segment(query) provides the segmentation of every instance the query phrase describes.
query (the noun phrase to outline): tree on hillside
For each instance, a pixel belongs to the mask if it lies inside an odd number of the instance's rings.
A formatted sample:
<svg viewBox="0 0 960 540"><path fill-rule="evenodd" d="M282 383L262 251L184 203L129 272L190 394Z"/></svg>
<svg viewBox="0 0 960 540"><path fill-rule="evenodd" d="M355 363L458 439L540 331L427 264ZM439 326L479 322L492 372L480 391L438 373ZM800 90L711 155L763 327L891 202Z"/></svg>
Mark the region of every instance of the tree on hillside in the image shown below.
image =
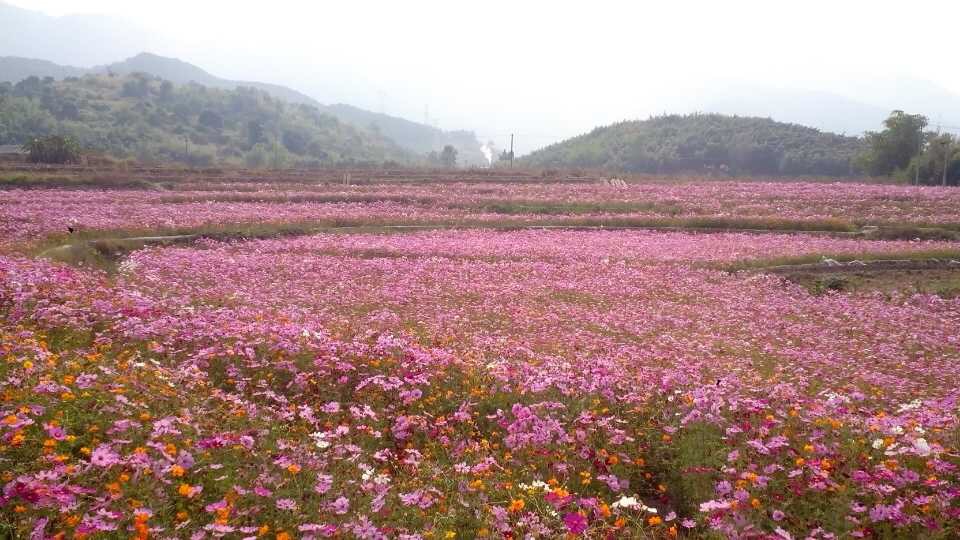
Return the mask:
<svg viewBox="0 0 960 540"><path fill-rule="evenodd" d="M245 131L248 144L251 148L257 144L266 141L266 136L262 121L257 120L249 120L246 124Z"/></svg>
<svg viewBox="0 0 960 540"><path fill-rule="evenodd" d="M172 82L165 79L160 85L159 96L160 101L166 103L172 101L174 98L174 86Z"/></svg>
<svg viewBox="0 0 960 540"><path fill-rule="evenodd" d="M223 117L214 111L208 110L203 110L199 116L198 121L203 126L212 129L223 129L224 125Z"/></svg>
<svg viewBox="0 0 960 540"><path fill-rule="evenodd" d="M283 145L291 152L295 154L306 154L310 142L309 137L304 130L297 127L292 127L283 130L281 138Z"/></svg>
<svg viewBox="0 0 960 540"><path fill-rule="evenodd" d="M885 129L879 132L868 132L865 137L870 147L859 159L860 166L871 176L887 176L906 169L914 157L921 153L923 146L923 130L928 124L928 120L925 116L908 114L900 110L895 110L884 122Z"/></svg>
<svg viewBox="0 0 960 540"><path fill-rule="evenodd" d="M79 120L80 112L76 104L72 102L65 102L56 113L56 117L60 120L68 120L75 121Z"/></svg>
<svg viewBox="0 0 960 540"><path fill-rule="evenodd" d="M445 145L441 152L439 156L439 160L441 165L448 168L452 168L456 166L457 154L457 150L451 145Z"/></svg>
<svg viewBox="0 0 960 540"><path fill-rule="evenodd" d="M124 97L143 98L150 95L150 80L149 76L142 74L133 74L131 78L124 83L122 89L122 94Z"/></svg>

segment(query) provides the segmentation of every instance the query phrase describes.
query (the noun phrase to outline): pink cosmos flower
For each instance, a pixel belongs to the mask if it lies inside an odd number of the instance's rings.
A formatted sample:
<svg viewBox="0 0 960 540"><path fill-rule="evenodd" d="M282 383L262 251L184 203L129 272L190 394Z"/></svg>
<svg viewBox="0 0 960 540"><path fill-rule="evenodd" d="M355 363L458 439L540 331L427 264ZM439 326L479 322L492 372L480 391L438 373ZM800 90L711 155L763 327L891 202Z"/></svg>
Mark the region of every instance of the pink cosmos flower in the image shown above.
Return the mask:
<svg viewBox="0 0 960 540"><path fill-rule="evenodd" d="M345 497L341 496L329 505L330 510L339 515L345 514L349 511L350 503L349 499Z"/></svg>
<svg viewBox="0 0 960 540"><path fill-rule="evenodd" d="M117 464L120 462L120 456L116 453L106 444L101 444L91 453L90 463L98 467L107 468Z"/></svg>
<svg viewBox="0 0 960 540"><path fill-rule="evenodd" d="M587 528L587 521L586 517L578 513L572 512L564 515L563 520L569 531L572 534L578 535L584 532Z"/></svg>
<svg viewBox="0 0 960 540"><path fill-rule="evenodd" d="M321 410L326 413L331 414L336 413L340 411L340 406L339 402L333 401L325 404L321 407Z"/></svg>
<svg viewBox="0 0 960 540"><path fill-rule="evenodd" d="M297 507L297 503L293 499L285 498L283 499L278 499L276 502L276 507L281 510L294 511Z"/></svg>
<svg viewBox="0 0 960 540"><path fill-rule="evenodd" d="M324 494L329 490L332 485L332 476L324 474L317 474L317 481L314 487L314 491L320 494Z"/></svg>

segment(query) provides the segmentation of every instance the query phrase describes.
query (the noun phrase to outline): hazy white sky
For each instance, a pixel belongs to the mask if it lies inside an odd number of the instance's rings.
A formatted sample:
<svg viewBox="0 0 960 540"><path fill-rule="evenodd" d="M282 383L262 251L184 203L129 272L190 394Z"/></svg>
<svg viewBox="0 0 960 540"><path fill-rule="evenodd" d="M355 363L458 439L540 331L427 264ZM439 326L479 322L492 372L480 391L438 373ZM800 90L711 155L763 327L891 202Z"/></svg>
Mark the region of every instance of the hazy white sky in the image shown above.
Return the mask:
<svg viewBox="0 0 960 540"><path fill-rule="evenodd" d="M175 0L144 2L125 0L11 0L15 5L56 15L84 13L120 16L150 29L169 44L158 53L182 58L223 77L284 83L327 101L343 101L422 121L427 104L432 118L444 128L471 128L502 143L504 134L516 130L526 147L591 129L595 125L688 107L704 96L717 81L842 92L869 78L913 77L932 81L960 93L960 70L956 69L960 40L954 30L960 17L960 2L858 0L750 1L514 1L387 1L355 0L320 2L281 0L262 2Z"/></svg>

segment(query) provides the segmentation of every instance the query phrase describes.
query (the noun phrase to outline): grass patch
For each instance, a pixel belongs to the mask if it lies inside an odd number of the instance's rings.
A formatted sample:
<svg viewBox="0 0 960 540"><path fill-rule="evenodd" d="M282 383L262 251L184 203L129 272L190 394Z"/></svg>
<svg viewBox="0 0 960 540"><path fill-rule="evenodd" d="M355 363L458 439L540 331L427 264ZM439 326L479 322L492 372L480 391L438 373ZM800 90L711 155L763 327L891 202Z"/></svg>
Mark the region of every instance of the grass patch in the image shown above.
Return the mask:
<svg viewBox="0 0 960 540"><path fill-rule="evenodd" d="M133 178L126 176L79 176L41 175L22 173L14 174L0 175L0 190L7 189L94 189L117 190L139 190L170 189L168 185L162 182L152 182L143 178Z"/></svg>
<svg viewBox="0 0 960 540"><path fill-rule="evenodd" d="M459 205L450 207L500 214L513 215L524 214L547 215L576 215L600 213L609 214L625 214L639 212L655 212L674 216L684 213L684 208L676 203L664 202L588 201L576 202L554 201L539 201L508 200L467 205Z"/></svg>
<svg viewBox="0 0 960 540"><path fill-rule="evenodd" d="M670 489L677 511L682 515L695 515L699 509L699 503L714 498L715 485L718 470L725 462L727 453L730 449L721 428L716 425L703 422L695 422L678 431L675 440L669 448L669 456L664 456L664 460L661 464L661 470Z"/></svg>
<svg viewBox="0 0 960 540"><path fill-rule="evenodd" d="M721 265L722 269L731 272L750 270L758 270L773 269L781 267L816 264L821 262L825 258L834 260L838 262L865 261L863 262L890 260L919 261L941 260L945 261L960 260L960 249L934 249L930 250L881 252L873 252L846 254L828 253L817 253L805 255L743 260Z"/></svg>
<svg viewBox="0 0 960 540"><path fill-rule="evenodd" d="M865 233L866 238L874 240L932 240L955 241L960 240L960 226L953 224L946 224L946 225L934 227L902 225L887 226Z"/></svg>
<svg viewBox="0 0 960 540"><path fill-rule="evenodd" d="M934 269L924 270L906 270L862 271L843 274L815 274L801 273L786 275L787 279L808 289L812 294L820 295L832 292L879 292L889 295L896 293L917 294L932 294L947 299L960 297L960 266L953 270Z"/></svg>

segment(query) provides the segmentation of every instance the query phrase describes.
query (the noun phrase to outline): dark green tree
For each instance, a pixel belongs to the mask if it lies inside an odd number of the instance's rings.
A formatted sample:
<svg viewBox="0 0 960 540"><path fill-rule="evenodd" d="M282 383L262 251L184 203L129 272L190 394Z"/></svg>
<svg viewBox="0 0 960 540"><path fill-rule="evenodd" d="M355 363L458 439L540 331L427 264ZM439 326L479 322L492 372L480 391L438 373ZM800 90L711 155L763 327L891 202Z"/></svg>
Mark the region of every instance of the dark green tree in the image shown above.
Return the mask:
<svg viewBox="0 0 960 540"><path fill-rule="evenodd" d="M198 122L203 126L212 129L222 129L224 126L224 121L222 116L214 111L208 110L204 110L199 116Z"/></svg>
<svg viewBox="0 0 960 540"><path fill-rule="evenodd" d="M283 131L282 136L282 144L291 152L297 154L305 154L307 150L310 141L308 136L303 130L296 128L288 128Z"/></svg>
<svg viewBox="0 0 960 540"><path fill-rule="evenodd" d="M960 139L948 134L928 136L924 152L913 159L904 173L908 180L918 179L921 184L936 185L960 185Z"/></svg>
<svg viewBox="0 0 960 540"><path fill-rule="evenodd" d="M451 145L445 145L441 152L439 156L439 160L441 165L448 168L452 168L456 166L457 154L457 150Z"/></svg>
<svg viewBox="0 0 960 540"><path fill-rule="evenodd" d="M858 158L860 165L870 176L889 176L896 172L906 169L914 157L920 154L923 149L923 130L928 124L928 120L925 116L908 114L900 110L895 110L884 122L884 130L877 132L868 132L865 137L870 149Z"/></svg>
<svg viewBox="0 0 960 540"><path fill-rule="evenodd" d="M54 135L45 137L35 138L23 145L23 149L28 153L28 160L33 163L62 164L79 162L81 158L81 153L79 144L73 138Z"/></svg>
<svg viewBox="0 0 960 540"><path fill-rule="evenodd" d="M79 120L80 114L79 109L75 103L71 102L65 102L60 108L58 118L62 120L69 120L74 121Z"/></svg>
<svg viewBox="0 0 960 540"><path fill-rule="evenodd" d="M143 98L150 94L150 81L147 75L136 74L124 83L122 89L122 94L124 97Z"/></svg>
<svg viewBox="0 0 960 540"><path fill-rule="evenodd" d="M245 129L248 144L251 148L259 143L266 141L265 131L262 122L258 120L251 120L246 123Z"/></svg>

